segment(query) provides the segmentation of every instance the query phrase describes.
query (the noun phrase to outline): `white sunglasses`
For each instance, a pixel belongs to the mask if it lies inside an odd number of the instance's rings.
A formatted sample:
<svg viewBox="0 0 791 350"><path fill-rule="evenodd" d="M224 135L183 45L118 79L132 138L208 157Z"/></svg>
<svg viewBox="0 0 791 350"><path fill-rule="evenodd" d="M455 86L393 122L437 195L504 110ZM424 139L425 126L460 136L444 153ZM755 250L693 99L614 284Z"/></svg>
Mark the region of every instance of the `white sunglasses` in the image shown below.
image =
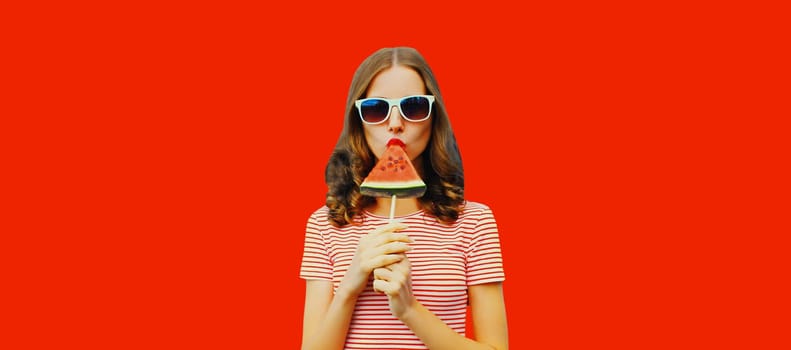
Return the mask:
<svg viewBox="0 0 791 350"><path fill-rule="evenodd" d="M368 124L380 124L384 122L388 119L394 105L398 106L401 116L405 119L412 122L418 122L423 121L429 118L435 97L431 95L413 95L395 99L375 98L368 98L356 100L355 105L362 121Z"/></svg>

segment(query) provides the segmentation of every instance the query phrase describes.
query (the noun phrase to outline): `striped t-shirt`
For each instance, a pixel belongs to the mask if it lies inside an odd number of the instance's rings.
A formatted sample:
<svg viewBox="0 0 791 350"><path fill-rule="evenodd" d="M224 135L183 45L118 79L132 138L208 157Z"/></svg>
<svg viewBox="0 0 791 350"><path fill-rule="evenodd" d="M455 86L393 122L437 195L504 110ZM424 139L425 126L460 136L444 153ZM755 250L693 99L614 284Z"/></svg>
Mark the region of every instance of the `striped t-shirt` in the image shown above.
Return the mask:
<svg viewBox="0 0 791 350"><path fill-rule="evenodd" d="M479 284L504 281L504 276L498 231L491 209L481 203L467 202L457 221L450 225L441 224L433 217L421 211L396 218L410 227L400 232L406 234L415 241L409 245L414 249L406 253L411 263L412 291L417 300L459 334L465 335L466 308L468 300L467 286ZM302 279L332 280L336 290L349 266L361 236L388 222L388 218L365 212L361 224L348 225L338 228L331 225L327 219L328 207L322 207L311 215L307 224L305 243L300 275ZM387 295L372 291L372 276L365 290L359 295L346 339L345 349L427 349L415 334L392 314L389 308Z"/></svg>

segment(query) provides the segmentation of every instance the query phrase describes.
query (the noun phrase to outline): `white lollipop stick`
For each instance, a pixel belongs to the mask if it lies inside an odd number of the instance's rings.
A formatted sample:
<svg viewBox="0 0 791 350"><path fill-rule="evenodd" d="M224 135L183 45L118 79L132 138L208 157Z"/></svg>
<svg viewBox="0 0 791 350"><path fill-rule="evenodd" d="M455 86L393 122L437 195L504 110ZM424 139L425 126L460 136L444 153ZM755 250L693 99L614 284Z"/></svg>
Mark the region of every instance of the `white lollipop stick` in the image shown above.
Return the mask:
<svg viewBox="0 0 791 350"><path fill-rule="evenodd" d="M391 198L391 203L390 210L389 221L390 223L394 222L394 216L396 199L396 195L394 193Z"/></svg>

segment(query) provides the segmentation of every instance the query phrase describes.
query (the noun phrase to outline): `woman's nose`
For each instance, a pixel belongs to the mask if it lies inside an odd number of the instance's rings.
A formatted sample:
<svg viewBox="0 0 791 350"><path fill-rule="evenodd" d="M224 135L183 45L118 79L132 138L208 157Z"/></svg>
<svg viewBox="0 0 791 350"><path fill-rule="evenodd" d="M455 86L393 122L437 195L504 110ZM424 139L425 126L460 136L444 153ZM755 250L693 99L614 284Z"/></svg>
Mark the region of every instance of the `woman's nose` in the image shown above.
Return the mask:
<svg viewBox="0 0 791 350"><path fill-rule="evenodd" d="M388 131L394 133L398 133L403 132L404 126L402 117L398 106L392 106L390 113L390 117L388 121Z"/></svg>

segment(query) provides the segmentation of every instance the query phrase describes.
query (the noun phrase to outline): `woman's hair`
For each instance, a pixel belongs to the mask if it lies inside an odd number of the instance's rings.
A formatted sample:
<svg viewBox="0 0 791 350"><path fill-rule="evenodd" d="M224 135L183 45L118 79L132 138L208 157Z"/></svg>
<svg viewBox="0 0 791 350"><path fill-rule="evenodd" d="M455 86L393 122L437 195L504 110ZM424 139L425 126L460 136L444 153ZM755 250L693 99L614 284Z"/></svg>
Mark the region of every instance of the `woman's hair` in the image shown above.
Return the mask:
<svg viewBox="0 0 791 350"><path fill-rule="evenodd" d="M365 59L355 72L349 91L345 111L345 119L343 129L325 170L325 181L328 186L326 204L329 208L329 219L332 224L339 227L351 223L357 222L364 208L374 203L376 198L362 195L359 190L359 186L376 163L376 158L366 143L362 122L358 115L354 104L356 100L364 97L373 78L382 71L395 65L408 67L416 71L422 78L428 94L435 96L431 118L431 135L428 144L421 157L424 162L415 164L427 187L425 194L418 200L423 210L434 216L441 222L448 224L456 220L464 202L464 180L461 158L437 82L428 64L419 52L412 48L404 47L380 49Z"/></svg>

